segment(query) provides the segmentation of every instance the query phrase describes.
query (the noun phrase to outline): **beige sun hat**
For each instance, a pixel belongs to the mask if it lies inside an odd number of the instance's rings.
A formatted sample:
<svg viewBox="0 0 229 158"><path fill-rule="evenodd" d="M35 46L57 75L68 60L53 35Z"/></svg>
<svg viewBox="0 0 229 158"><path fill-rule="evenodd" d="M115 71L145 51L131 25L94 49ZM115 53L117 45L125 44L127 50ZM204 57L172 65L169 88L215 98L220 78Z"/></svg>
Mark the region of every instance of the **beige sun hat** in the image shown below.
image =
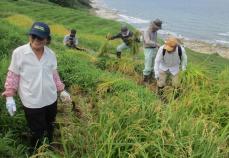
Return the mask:
<svg viewBox="0 0 229 158"><path fill-rule="evenodd" d="M174 50L174 49L177 45L179 43L177 38L173 37L169 37L165 40L164 49L169 52L170 52Z"/></svg>

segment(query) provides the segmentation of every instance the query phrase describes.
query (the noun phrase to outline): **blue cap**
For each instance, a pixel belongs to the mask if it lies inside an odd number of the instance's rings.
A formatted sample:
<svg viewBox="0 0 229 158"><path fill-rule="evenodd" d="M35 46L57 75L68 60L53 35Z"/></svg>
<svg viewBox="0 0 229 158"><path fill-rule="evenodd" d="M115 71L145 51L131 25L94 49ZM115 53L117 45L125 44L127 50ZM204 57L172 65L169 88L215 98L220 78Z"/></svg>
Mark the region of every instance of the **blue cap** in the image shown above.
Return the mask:
<svg viewBox="0 0 229 158"><path fill-rule="evenodd" d="M50 29L48 25L42 22L35 22L32 26L30 30L29 35L35 35L42 38L46 38L50 37Z"/></svg>

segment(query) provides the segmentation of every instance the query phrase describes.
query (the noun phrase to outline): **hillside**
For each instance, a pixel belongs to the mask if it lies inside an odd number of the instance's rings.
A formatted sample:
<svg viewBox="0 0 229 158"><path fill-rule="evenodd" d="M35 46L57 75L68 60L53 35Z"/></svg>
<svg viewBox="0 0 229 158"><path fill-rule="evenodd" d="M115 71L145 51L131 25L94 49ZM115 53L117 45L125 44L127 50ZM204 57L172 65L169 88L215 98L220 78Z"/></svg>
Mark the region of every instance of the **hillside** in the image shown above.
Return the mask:
<svg viewBox="0 0 229 158"><path fill-rule="evenodd" d="M33 21L44 21L50 25L52 34L52 42L50 46L57 54L60 75L73 99L83 109L83 117L79 120L71 109L71 105L65 105L59 102L59 111L56 124L55 143L50 147L45 143L33 157L64 157L68 158L83 157L166 157L229 157L229 151L229 68L229 61L217 55L205 55L187 49L189 63L187 71L182 74L182 84L178 93L168 86L166 93L167 103L162 102L155 93L154 84L149 87L145 87L140 83L143 64L143 52L138 53L134 58L130 52L123 52L124 56L119 62L115 57L115 47L120 41L107 42L105 36L109 33L113 34L119 31L120 23L96 17L88 10L63 8L57 5L21 0L16 1L0 0L0 7L0 49L0 90L3 91L5 78L13 49L29 41L26 35ZM13 117L9 116L5 107L5 99L0 97L0 108L0 157L26 157L27 152L28 136L22 105L17 97L17 114ZM88 52L81 52L65 48L62 43L63 37L72 28L77 29L81 47L87 48ZM180 94L175 100L174 95Z"/></svg>

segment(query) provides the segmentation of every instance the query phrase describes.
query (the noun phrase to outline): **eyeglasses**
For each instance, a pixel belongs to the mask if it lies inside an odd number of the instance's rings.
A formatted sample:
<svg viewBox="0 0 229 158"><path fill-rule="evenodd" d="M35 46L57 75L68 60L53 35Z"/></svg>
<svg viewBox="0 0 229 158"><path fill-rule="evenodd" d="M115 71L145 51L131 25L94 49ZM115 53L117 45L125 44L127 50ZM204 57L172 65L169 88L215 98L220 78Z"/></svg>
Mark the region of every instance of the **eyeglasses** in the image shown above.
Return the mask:
<svg viewBox="0 0 229 158"><path fill-rule="evenodd" d="M31 36L33 40L38 39L36 40L42 41L46 38L42 38L36 35L34 35L32 34Z"/></svg>

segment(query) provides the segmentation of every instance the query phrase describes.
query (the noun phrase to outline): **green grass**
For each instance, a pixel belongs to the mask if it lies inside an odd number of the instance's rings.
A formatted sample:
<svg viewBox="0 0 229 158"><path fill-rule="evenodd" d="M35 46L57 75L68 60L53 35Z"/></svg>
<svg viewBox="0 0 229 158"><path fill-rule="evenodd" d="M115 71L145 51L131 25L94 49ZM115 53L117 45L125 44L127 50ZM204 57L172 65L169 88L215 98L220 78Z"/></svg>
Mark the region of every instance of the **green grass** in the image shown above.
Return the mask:
<svg viewBox="0 0 229 158"><path fill-rule="evenodd" d="M85 10L74 10L44 3L31 2L23 0L15 1L1 0L0 20L1 24L0 29L0 53L1 60L0 65L0 91L4 90L4 83L12 50L18 46L27 42L26 34L33 21L43 21L50 24L53 37L51 47L57 54L60 75L72 95L74 101L81 106L84 113L84 119L78 119L70 109L70 105L59 104L59 108L65 109L63 113L59 113L57 119L58 129L56 129L55 140L59 145L51 150L47 145L42 146L33 157L86 157L121 157L185 157L202 157L206 158L225 157L229 156L229 85L229 61L218 56L202 54L187 49L189 63L187 71L181 74L182 82L178 98L173 97L178 94L169 86L165 92L168 103L164 104L153 92L138 83L143 65L143 52L138 53L136 60L129 51L123 53L122 61L117 61L114 54L115 48L119 41L106 41L105 36L109 33L113 34L119 31L120 23L109 20L105 20L94 16ZM0 101L0 131L1 135L0 144L0 157L26 157L28 141L21 134L27 131L26 124L20 101L17 97L17 113L15 117L10 117L7 113L5 106L5 100L1 96ZM63 36L69 28L77 28L80 39L80 45L91 50L96 53L87 53L67 49L62 44Z"/></svg>

